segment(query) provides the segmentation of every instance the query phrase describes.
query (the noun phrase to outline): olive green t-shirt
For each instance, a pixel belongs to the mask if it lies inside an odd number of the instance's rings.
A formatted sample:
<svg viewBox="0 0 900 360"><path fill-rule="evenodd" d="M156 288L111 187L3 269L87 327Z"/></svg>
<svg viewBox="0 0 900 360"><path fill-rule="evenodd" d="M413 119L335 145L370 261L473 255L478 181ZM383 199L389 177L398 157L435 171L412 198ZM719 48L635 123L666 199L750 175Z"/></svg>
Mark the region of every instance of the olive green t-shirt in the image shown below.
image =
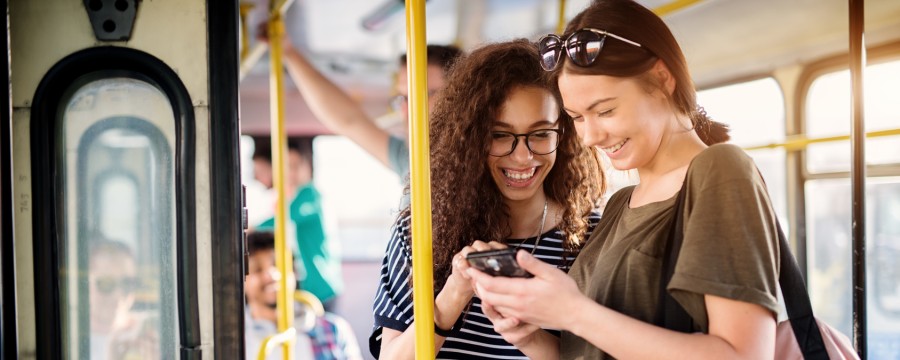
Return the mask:
<svg viewBox="0 0 900 360"><path fill-rule="evenodd" d="M689 167L685 184L684 221L684 238L673 276L666 288L692 318L697 331L709 332L704 293L760 305L776 314L779 262L779 248L775 218L765 185L750 157L734 145L720 144L709 147L695 157ZM569 273L584 294L602 305L645 322L652 322L657 312L663 254L673 221L677 195L669 199L633 208L628 207L634 186L619 191L611 198L603 215L604 219L589 240L574 263ZM600 359L611 358L598 348L569 332L563 332L560 343L561 359Z"/></svg>

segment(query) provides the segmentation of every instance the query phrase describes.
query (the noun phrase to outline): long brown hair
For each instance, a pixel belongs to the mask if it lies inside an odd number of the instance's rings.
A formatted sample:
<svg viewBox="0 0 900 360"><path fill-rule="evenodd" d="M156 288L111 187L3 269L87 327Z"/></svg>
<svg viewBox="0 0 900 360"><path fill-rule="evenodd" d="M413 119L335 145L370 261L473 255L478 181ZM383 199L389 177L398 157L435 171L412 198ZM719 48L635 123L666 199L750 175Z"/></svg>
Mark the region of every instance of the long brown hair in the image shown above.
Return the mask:
<svg viewBox="0 0 900 360"><path fill-rule="evenodd" d="M640 48L612 38L607 38L597 59L591 66L581 67L568 60L566 55L559 56L563 66L559 66L550 74L551 84L558 94L557 79L562 72L587 75L604 75L620 77L633 77L650 89L658 89L662 86L651 76L645 76L659 58L663 61L675 79L676 85L674 92L669 98L677 111L690 117L693 127L703 142L709 145L726 141L730 138L727 125L712 120L697 103L695 87L691 79L684 55L674 36L664 22L650 10L632 0L597 0L573 18L568 24L562 38L566 38L579 29L590 28L605 30L641 44Z"/></svg>
<svg viewBox="0 0 900 360"><path fill-rule="evenodd" d="M453 255L475 240L503 242L511 233L509 222L509 210L503 201L503 196L490 174L487 163L492 124L499 116L502 106L513 89L524 86L537 87L550 90L540 65L536 47L525 39L486 45L457 61L450 71L447 87L440 93L431 114L430 125L430 147L432 198L433 250L435 291L440 291L452 271L451 263ZM563 132L557 152L556 162L543 183L544 192L552 202L563 205L562 219L557 228L567 234L563 245L571 251L580 247L587 224L584 216L592 210L605 186L605 180L599 168L599 159L595 149L582 146L570 117L561 109L558 122ZM399 216L409 215L408 206Z"/></svg>

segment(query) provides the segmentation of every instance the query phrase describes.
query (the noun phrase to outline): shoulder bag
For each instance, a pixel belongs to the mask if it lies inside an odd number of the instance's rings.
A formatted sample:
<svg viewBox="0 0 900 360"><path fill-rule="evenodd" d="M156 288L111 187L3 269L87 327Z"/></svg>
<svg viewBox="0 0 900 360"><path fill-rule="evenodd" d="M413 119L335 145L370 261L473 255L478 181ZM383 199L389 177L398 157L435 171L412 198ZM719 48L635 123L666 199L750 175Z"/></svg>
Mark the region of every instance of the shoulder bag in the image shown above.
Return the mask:
<svg viewBox="0 0 900 360"><path fill-rule="evenodd" d="M798 264L793 256L780 224L776 217L776 225L778 232L780 263L779 281L789 319L778 323L776 332L775 359L832 359L836 360L849 359L860 359L847 337L826 323L814 317L809 297ZM666 254L663 260L663 272L660 284L660 305L657 311L657 319L656 324L672 330L684 332L694 332L692 320L687 313L667 291L666 287L673 275L684 236L683 232L685 187L683 184L675 204L676 213L672 230L666 245Z"/></svg>

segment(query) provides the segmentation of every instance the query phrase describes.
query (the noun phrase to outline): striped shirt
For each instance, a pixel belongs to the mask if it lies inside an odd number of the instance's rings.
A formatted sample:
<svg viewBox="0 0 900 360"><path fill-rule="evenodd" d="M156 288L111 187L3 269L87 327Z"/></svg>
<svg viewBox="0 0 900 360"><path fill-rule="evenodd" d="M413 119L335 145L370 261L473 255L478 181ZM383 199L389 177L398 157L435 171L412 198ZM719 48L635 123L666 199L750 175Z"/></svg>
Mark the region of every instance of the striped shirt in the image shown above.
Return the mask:
<svg viewBox="0 0 900 360"><path fill-rule="evenodd" d="M374 329L369 341L372 354L377 357L380 353L382 328L385 327L399 331L405 331L413 320L413 304L411 282L411 249L409 245L410 218L406 217L399 220L393 227L383 263L380 280L373 307L374 315ZM473 299L468 311L463 313L455 325L451 336L446 339L436 359L528 359L521 352L494 331L491 321L483 314L480 300L476 295ZM555 228L542 234L536 250L535 238L523 239L508 239L506 245L530 251L534 250L534 256L567 272L575 254L569 253L564 262L563 233ZM588 231L582 238L587 239L599 221L599 212L593 212L588 216L589 224ZM559 336L558 331L551 331L554 335Z"/></svg>

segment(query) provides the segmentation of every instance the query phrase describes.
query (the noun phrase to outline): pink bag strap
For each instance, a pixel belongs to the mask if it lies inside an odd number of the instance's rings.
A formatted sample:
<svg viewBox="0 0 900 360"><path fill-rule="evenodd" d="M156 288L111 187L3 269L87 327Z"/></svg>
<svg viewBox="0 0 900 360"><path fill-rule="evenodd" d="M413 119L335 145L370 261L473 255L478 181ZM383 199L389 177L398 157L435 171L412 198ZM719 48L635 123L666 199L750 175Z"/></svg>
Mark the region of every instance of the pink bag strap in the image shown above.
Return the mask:
<svg viewBox="0 0 900 360"><path fill-rule="evenodd" d="M792 253L779 221L776 217L776 224L779 240L780 263L779 282L781 288L790 322L799 346L805 359L829 359L821 333L813 313L809 296L799 267Z"/></svg>

